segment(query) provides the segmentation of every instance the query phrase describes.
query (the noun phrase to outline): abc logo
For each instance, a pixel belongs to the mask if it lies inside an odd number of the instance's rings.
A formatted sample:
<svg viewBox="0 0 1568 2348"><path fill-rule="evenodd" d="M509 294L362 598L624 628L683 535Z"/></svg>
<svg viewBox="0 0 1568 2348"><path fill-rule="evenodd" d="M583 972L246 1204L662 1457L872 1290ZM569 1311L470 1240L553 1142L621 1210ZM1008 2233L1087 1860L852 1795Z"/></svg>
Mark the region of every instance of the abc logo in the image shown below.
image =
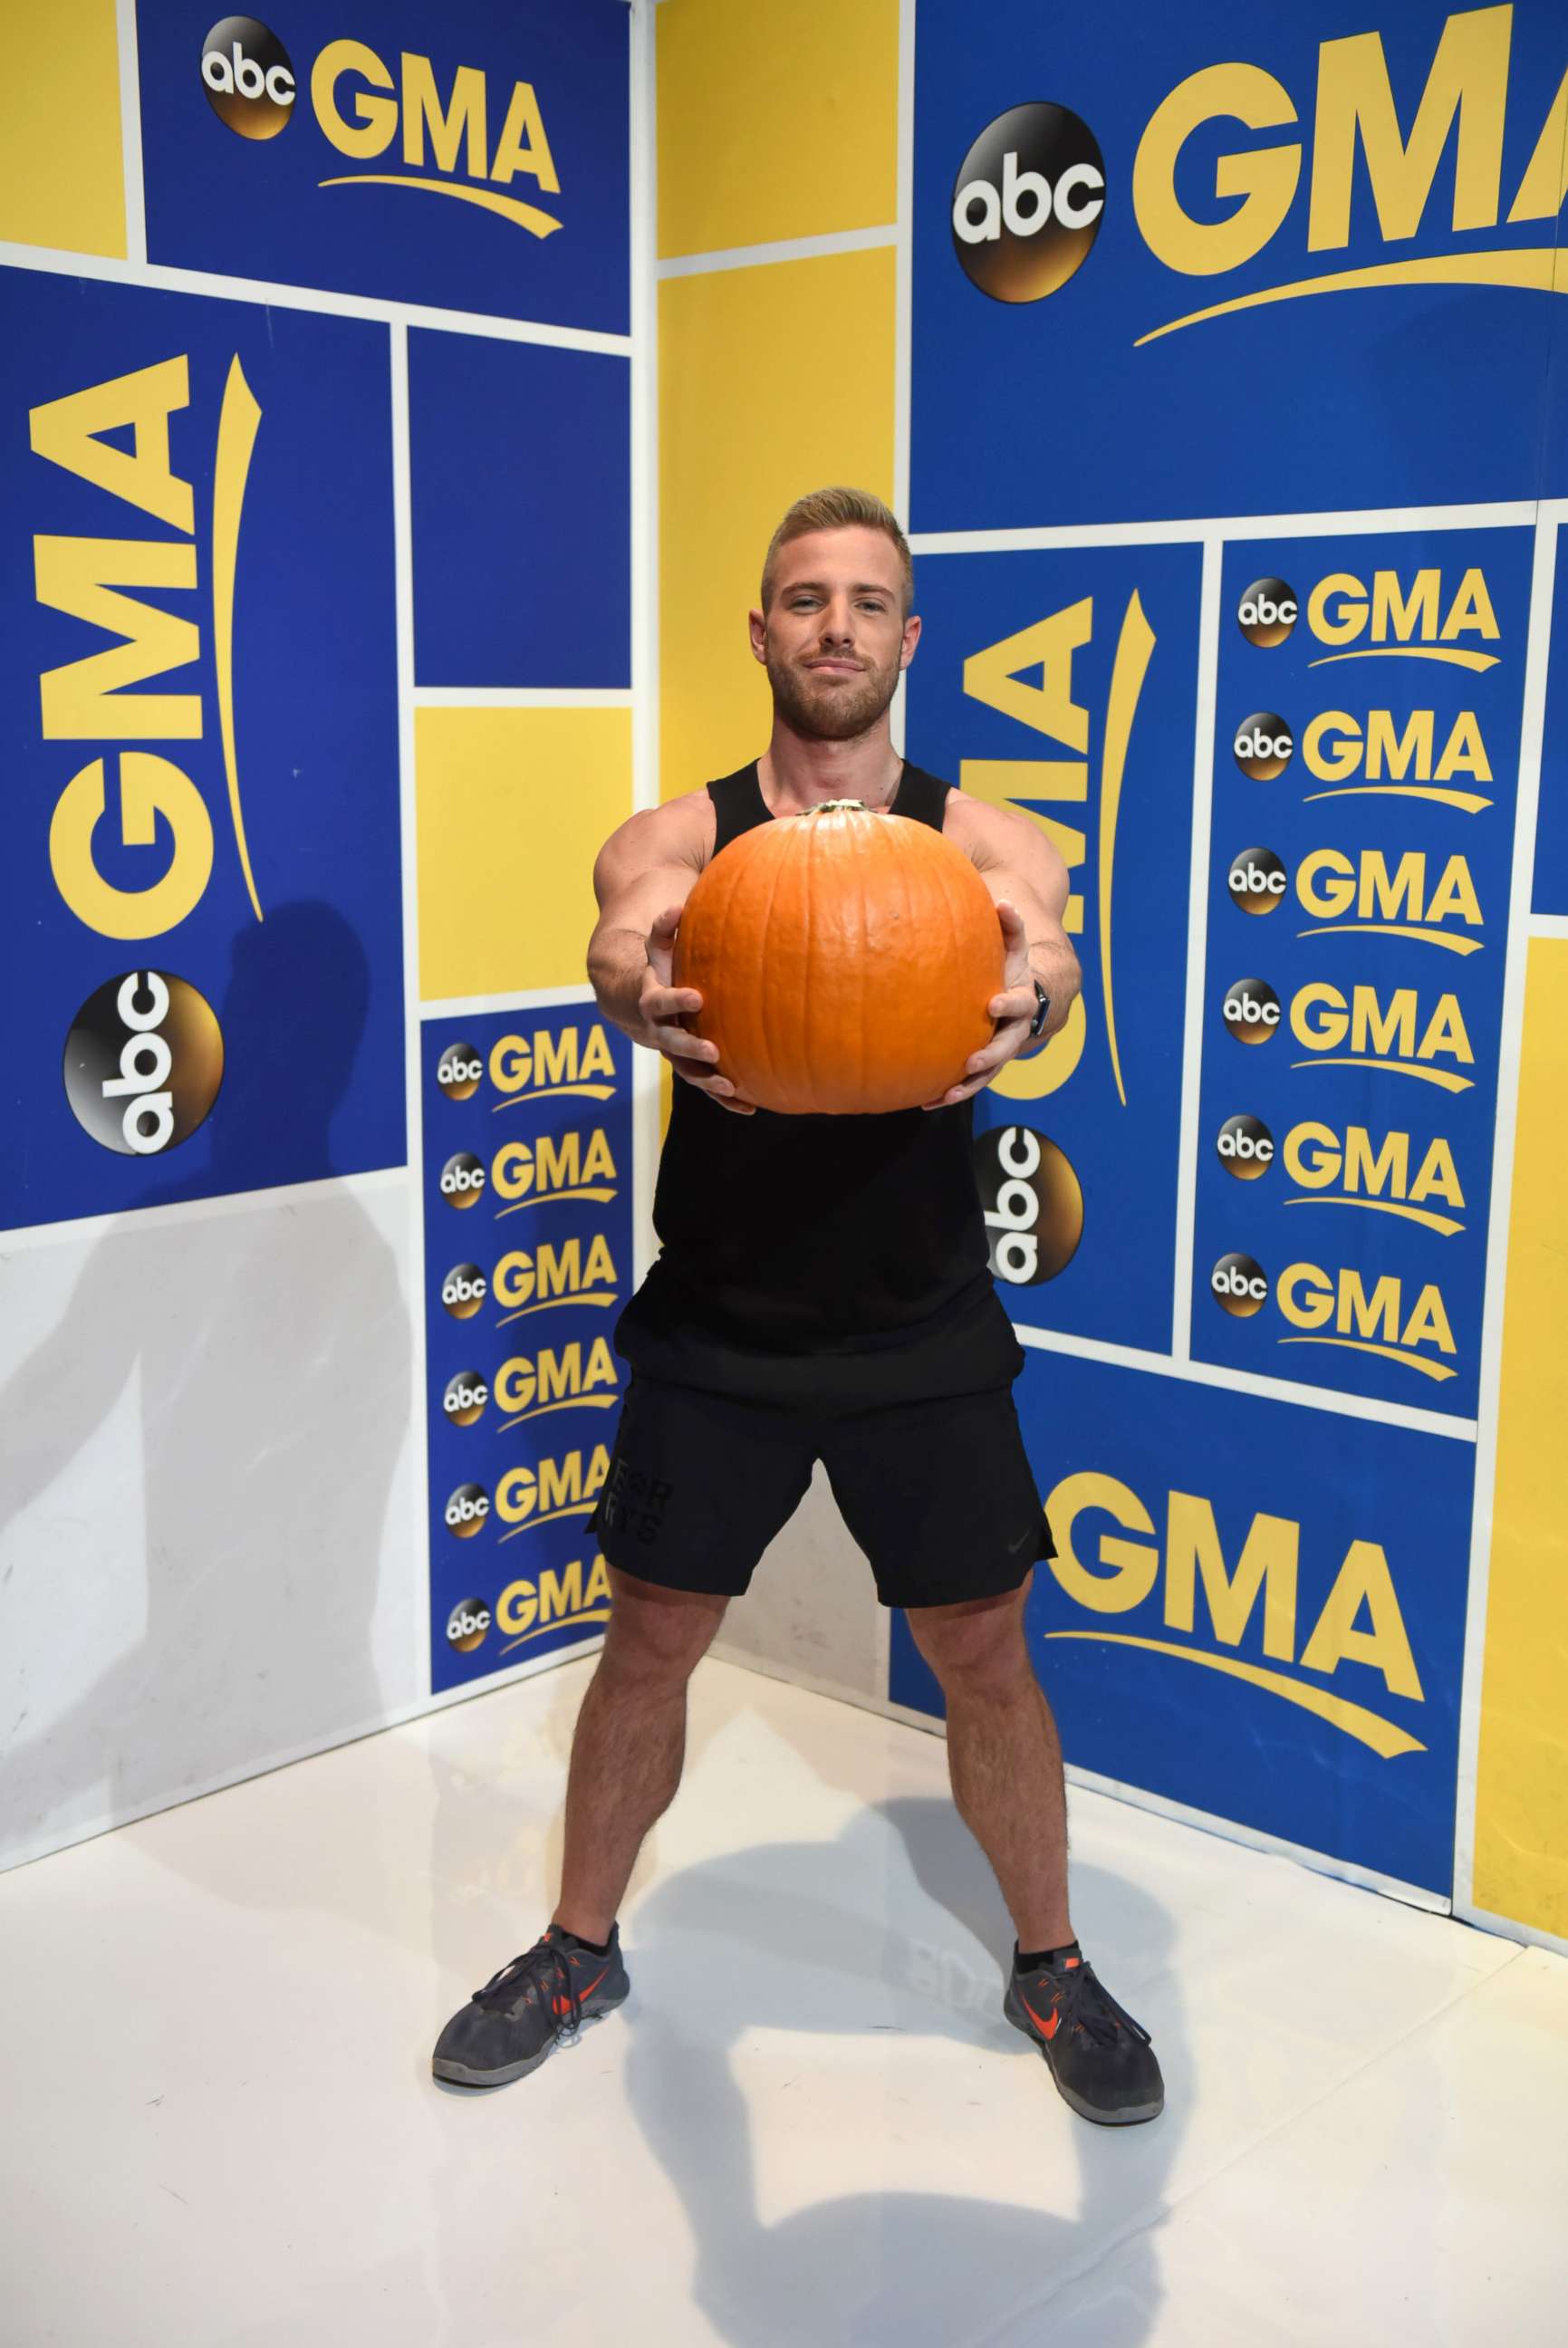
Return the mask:
<svg viewBox="0 0 1568 2348"><path fill-rule="evenodd" d="M475 1597L459 1601L448 1618L446 1635L451 1646L459 1652L468 1653L474 1652L482 1643L491 1622L490 1611L481 1599Z"/></svg>
<svg viewBox="0 0 1568 2348"><path fill-rule="evenodd" d="M1284 866L1277 855L1267 848L1253 847L1243 850L1232 860L1227 883L1232 901L1243 911L1254 914L1267 913L1276 909L1285 892L1287 879Z"/></svg>
<svg viewBox="0 0 1568 2348"><path fill-rule="evenodd" d="M1274 576L1255 580L1244 592L1237 614L1242 632L1250 643L1261 648L1274 648L1285 641L1292 632L1300 610L1294 591L1283 581Z"/></svg>
<svg viewBox="0 0 1568 2348"><path fill-rule="evenodd" d="M951 217L954 252L972 283L993 299L1011 304L1034 302L1058 290L1084 262L1095 240L1104 203L1104 162L1093 135L1077 115L1050 102L1029 102L1007 109L983 130L966 153L955 181Z"/></svg>
<svg viewBox="0 0 1568 2348"><path fill-rule="evenodd" d="M213 1106L224 1072L222 1033L211 1005L196 989L171 973L149 970L125 973L97 990L77 1013L67 1039L62 1074L70 1107L84 1130L104 1148L121 1154L153 1155L178 1145L202 1124Z"/></svg>
<svg viewBox="0 0 1568 2348"><path fill-rule="evenodd" d="M1274 1160L1275 1144L1265 1124L1250 1114L1241 1113L1227 1118L1222 1127L1215 1145L1220 1160L1229 1173L1239 1179L1253 1180L1265 1173Z"/></svg>
<svg viewBox="0 0 1568 2348"><path fill-rule="evenodd" d="M231 15L214 23L203 44L201 69L201 82L214 112L230 129L249 140L265 140L275 137L291 120L297 88L291 59L277 37L260 21L245 15Z"/></svg>
<svg viewBox="0 0 1568 2348"><path fill-rule="evenodd" d="M478 1483L464 1483L456 1488L447 1501L444 1511L444 1519L448 1528L459 1538L470 1539L479 1531L490 1514L491 1504L488 1492Z"/></svg>
<svg viewBox="0 0 1568 2348"><path fill-rule="evenodd" d="M440 1177L440 1192L449 1204L460 1209L471 1208L488 1183L486 1170L480 1160L470 1152L456 1152L443 1167Z"/></svg>
<svg viewBox="0 0 1568 2348"><path fill-rule="evenodd" d="M1281 1014L1279 997L1267 983L1257 978L1243 978L1227 990L1223 1002L1222 1014L1228 1032L1239 1042L1255 1045L1271 1040L1277 1029Z"/></svg>
<svg viewBox="0 0 1568 2348"><path fill-rule="evenodd" d="M457 1374L449 1380L443 1393L442 1406L449 1420L454 1425L465 1427L473 1426L480 1416L490 1397L490 1388L477 1371L464 1371Z"/></svg>
<svg viewBox="0 0 1568 2348"><path fill-rule="evenodd" d="M990 1241L990 1269L994 1277L1014 1284L1035 1284L1056 1277L1071 1261L1082 1234L1084 1217L1082 1190L1076 1171L1057 1144L1026 1126L1012 1125L989 1129L975 1138L974 1166Z"/></svg>
<svg viewBox="0 0 1568 2348"><path fill-rule="evenodd" d="M454 1319L467 1320L476 1313L489 1292L489 1282L478 1264L465 1262L453 1267L446 1275L441 1285L441 1303Z"/></svg>
<svg viewBox="0 0 1568 2348"><path fill-rule="evenodd" d="M1268 1297L1268 1281L1260 1265L1249 1255L1230 1252L1217 1261L1211 1273L1211 1291L1223 1309L1233 1317L1247 1318L1256 1313Z"/></svg>
<svg viewBox="0 0 1568 2348"><path fill-rule="evenodd" d="M1288 724L1275 713L1260 710L1245 717L1233 738L1233 754L1240 770L1253 781L1272 780L1283 773L1294 754L1294 738Z"/></svg>
<svg viewBox="0 0 1568 2348"><path fill-rule="evenodd" d="M482 1061L472 1046L463 1042L454 1042L442 1050L438 1066L437 1083L449 1099L458 1103L469 1099L477 1089L483 1074Z"/></svg>

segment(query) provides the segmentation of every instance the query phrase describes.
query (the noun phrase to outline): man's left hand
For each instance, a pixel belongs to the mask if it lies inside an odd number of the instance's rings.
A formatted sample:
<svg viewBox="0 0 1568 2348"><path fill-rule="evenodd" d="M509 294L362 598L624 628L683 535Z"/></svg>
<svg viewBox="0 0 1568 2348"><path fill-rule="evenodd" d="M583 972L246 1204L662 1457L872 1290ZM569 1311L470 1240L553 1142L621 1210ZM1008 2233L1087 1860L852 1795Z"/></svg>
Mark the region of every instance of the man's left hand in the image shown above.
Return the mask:
<svg viewBox="0 0 1568 2348"><path fill-rule="evenodd" d="M969 1056L965 1081L951 1087L941 1098L921 1104L926 1110L961 1104L989 1084L1001 1067L1027 1043L1037 1004L1024 920L1011 901L998 900L996 905L1005 947L1004 991L992 997L986 1008L997 1025L991 1044Z"/></svg>

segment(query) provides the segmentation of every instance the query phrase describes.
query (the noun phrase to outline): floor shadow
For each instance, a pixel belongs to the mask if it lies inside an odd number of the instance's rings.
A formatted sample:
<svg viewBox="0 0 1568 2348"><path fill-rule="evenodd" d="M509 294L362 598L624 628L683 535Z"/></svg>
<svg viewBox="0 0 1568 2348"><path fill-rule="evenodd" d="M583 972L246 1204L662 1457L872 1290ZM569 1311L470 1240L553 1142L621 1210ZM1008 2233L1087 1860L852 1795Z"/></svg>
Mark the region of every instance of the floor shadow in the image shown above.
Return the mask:
<svg viewBox="0 0 1568 2348"><path fill-rule="evenodd" d="M999 2013L1012 1931L986 1862L949 1802L911 1797L870 1807L832 1842L779 1846L686 1870L659 1887L637 1910L627 2084L633 2111L682 2199L696 2250L694 2299L734 2348L849 2347L1019 2348L1045 2338L1044 2296L1119 2233L1114 2298L1095 2334L1099 2348L1130 2348L1148 2337L1160 2300L1157 2258L1147 2227L1159 2213L1181 2121L1170 2114L1139 2130L1098 2131L1067 2112L1037 2054ZM1038 2068L1041 2132L1067 2131L1078 2168L1075 2207L1041 2206L1041 2170L1020 2169L1015 2203L912 2192L868 2192L821 2202L771 2226L758 2219L751 2118L729 2061L739 2036L755 2027L861 2034L885 2011L901 2033L958 2040L993 2057ZM1153 2030L1166 2070L1181 2068L1168 1977L1159 1982L1159 2012L1145 2012L1132 1984L1150 1985L1169 1947L1169 1925L1155 1903L1133 1887L1079 1867L1073 1879L1081 1934L1131 2010ZM883 2128L944 2128L940 2089L927 2109L871 2116L872 2147ZM886 1913L867 1912L867 1884L875 1885Z"/></svg>
<svg viewBox="0 0 1568 2348"><path fill-rule="evenodd" d="M1074 1864L1074 1915L1082 1940L1118 1996L1153 2031L1173 2105L1151 2125L1112 2131L1081 2122L1059 2099L1041 2057L1001 2016L1013 1931L988 1863L947 1797L907 1797L864 1805L834 1839L764 1845L661 1876L655 1831L640 1854L634 1884L647 1884L624 1932L633 1994L621 2013L552 2058L582 2068L584 2125L593 2048L603 2073L606 2032L625 2026L624 2088L636 2126L679 2196L694 2250L692 2300L717 2333L745 2348L1032 2348L1050 2335L1047 2297L1115 2243L1081 2340L1100 2348L1135 2348L1150 2335L1161 2297L1152 2235L1184 2123L1186 2064L1169 1915L1147 1892L1101 1869ZM756 2120L736 2072L736 2050L756 2030L946 2039L983 2058L965 2075L965 2099L983 2100L988 2065L1016 2062L1037 2072L1040 2136L1057 2154L1018 2171L1016 2199L877 2189L830 2197L776 2223L760 2214ZM503 1856L494 1838L503 1787L471 1784L461 1768L438 1771L433 1870L447 1882L432 1916L442 1978L482 1973L467 1952L526 1944L559 1882L559 1823ZM954 2070L933 2065L930 2104L919 2104L919 2064L899 2065L888 2105L865 2113L866 2167L898 2135L950 2128ZM437 2193L459 2230L497 2139L480 2129L452 2132ZM582 1689L561 1686L521 1760L532 1771L541 1741L565 1759ZM687 1784L723 1725L687 1749ZM832 1782L820 1749L803 1736L800 1756ZM1059 2208L1045 2197L1064 2175L1075 2180Z"/></svg>

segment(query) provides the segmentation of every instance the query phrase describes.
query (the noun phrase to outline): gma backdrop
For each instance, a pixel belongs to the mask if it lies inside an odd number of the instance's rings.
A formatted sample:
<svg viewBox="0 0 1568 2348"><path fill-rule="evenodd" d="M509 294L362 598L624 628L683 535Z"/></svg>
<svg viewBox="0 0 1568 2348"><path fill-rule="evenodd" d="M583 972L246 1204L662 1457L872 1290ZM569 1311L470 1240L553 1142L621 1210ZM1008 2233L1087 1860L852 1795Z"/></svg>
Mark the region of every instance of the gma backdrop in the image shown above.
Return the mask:
<svg viewBox="0 0 1568 2348"><path fill-rule="evenodd" d="M1435 1905L1568 1941L1568 1795L1559 1722L1568 1635L1562 1143L1568 1080L1568 450L1561 335L1568 49L1557 7L1113 5L1068 20L1024 1L867 0L823 20L715 0L389 0L366 14L214 17L180 0L16 11L0 188L6 515L0 714L13 788L6 891L7 1111L0 1148L6 1433L0 1656L13 1734L4 1857L32 1854L571 1651L603 1630L606 1577L585 1538L623 1371L607 1334L639 1268L655 1148L648 1081L582 983L593 849L626 813L754 754L765 710L738 633L768 531L790 497L830 479L866 481L909 520L926 631L903 715L913 756L1046 829L1068 861L1085 996L1062 1035L982 1098L975 1152L998 1280L1029 1354L1019 1408L1061 1553L1036 1582L1026 1627L1076 1772ZM894 1615L872 1701L930 1720L942 1697ZM830 350L832 396L804 398L780 349ZM650 332L655 274L660 364L655 517Z"/></svg>
<svg viewBox="0 0 1568 2348"><path fill-rule="evenodd" d="M1560 10L1526 5L1458 11L1119 7L1067 20L1016 0L983 12L922 0L913 25L908 497L928 646L910 675L908 736L922 761L1041 826L1068 863L1085 993L1062 1036L990 1090L979 1113L996 1274L1030 1351L1019 1406L1061 1554L1033 1592L1028 1629L1074 1764L1442 1901L1472 1826L1514 1128L1561 1127L1562 1101L1518 1090L1522 1023L1553 1018L1549 990L1526 997L1532 945L1565 953L1561 674L1548 677L1568 423L1560 360L1568 50ZM936 1708L935 1684L898 1622L890 1684L895 1699ZM1536 1344L1525 1306L1507 1342Z"/></svg>
<svg viewBox="0 0 1568 2348"><path fill-rule="evenodd" d="M0 708L12 819L3 878L7 1045L0 1212L6 1262L4 1673L9 1739L4 1858L20 1858L417 1710L445 1691L602 1633L604 1573L580 1536L620 1375L604 1334L631 1284L630 1046L598 1022L583 976L593 849L632 808L630 12L623 0L388 0L348 14L304 0L264 20L166 0L11 11L0 206L5 538Z"/></svg>
<svg viewBox="0 0 1568 2348"><path fill-rule="evenodd" d="M659 11L662 774L665 792L749 756L766 713L721 657L766 531L789 495L821 479L866 479L908 520L924 632L906 687L905 742L920 762L1042 828L1068 863L1084 994L1062 1035L980 1097L975 1167L993 1235L993 1270L1028 1354L1018 1408L1060 1554L1035 1576L1026 1628L1075 1774L1418 1900L1568 1943L1568 1780L1560 1725L1568 1667L1568 1368L1561 1159L1568 1086L1568 621L1560 578L1568 470L1563 366L1568 35L1551 0L1453 10L1408 1L1051 11L1028 1L890 0L764 39L714 0L668 0ZM904 1718L940 1718L942 1693L894 1614L876 1690ZM778 353L809 354L838 396L806 399Z"/></svg>

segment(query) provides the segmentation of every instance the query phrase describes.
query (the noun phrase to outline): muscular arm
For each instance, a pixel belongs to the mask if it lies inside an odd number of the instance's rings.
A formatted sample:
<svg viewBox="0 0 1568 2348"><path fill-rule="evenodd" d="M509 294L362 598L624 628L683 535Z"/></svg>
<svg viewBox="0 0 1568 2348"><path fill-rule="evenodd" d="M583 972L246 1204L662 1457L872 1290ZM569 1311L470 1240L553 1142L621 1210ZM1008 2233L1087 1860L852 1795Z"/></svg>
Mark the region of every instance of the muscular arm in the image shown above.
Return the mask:
<svg viewBox="0 0 1568 2348"><path fill-rule="evenodd" d="M599 916L587 947L586 968L601 1012L634 1042L659 1052L680 1076L735 1113L754 1114L728 1080L716 1073L717 1048L681 1025L682 1017L701 1008L702 997L696 989L676 989L671 983L673 943L685 901L699 876L713 836L707 793L694 793L654 809L640 810L617 829L599 851L593 875Z"/></svg>
<svg viewBox="0 0 1568 2348"><path fill-rule="evenodd" d="M1065 1023L1082 981L1078 960L1062 925L1069 891L1068 870L1055 847L1037 827L1015 811L968 803L961 842L972 857L995 903L1011 902L1022 917L1026 940L1028 973L1037 978L1051 1001L1050 1014L1041 1038L1021 1045L1019 1056L1039 1051ZM1027 976L1019 973L1027 1000L1027 1018L1034 1016L1033 990Z"/></svg>
<svg viewBox="0 0 1568 2348"><path fill-rule="evenodd" d="M1062 927L1069 891L1065 865L1050 841L1022 816L956 792L952 795L944 832L972 859L997 907L1005 953L1003 989L987 1004L995 1025L992 1042L968 1057L962 1078L939 1099L923 1104L927 1109L958 1105L989 1085L1010 1058L1038 1053L1065 1023L1080 985L1079 962ZM1042 1036L1032 1040L1026 1032L1037 1008L1033 982L1037 977L1051 1004Z"/></svg>
<svg viewBox="0 0 1568 2348"><path fill-rule="evenodd" d="M587 972L603 1014L638 1044L653 1044L639 1001L649 965L647 940L658 914L683 905L702 870L696 827L676 801L664 807L636 812L608 837L595 860L593 879L599 916L587 947Z"/></svg>

